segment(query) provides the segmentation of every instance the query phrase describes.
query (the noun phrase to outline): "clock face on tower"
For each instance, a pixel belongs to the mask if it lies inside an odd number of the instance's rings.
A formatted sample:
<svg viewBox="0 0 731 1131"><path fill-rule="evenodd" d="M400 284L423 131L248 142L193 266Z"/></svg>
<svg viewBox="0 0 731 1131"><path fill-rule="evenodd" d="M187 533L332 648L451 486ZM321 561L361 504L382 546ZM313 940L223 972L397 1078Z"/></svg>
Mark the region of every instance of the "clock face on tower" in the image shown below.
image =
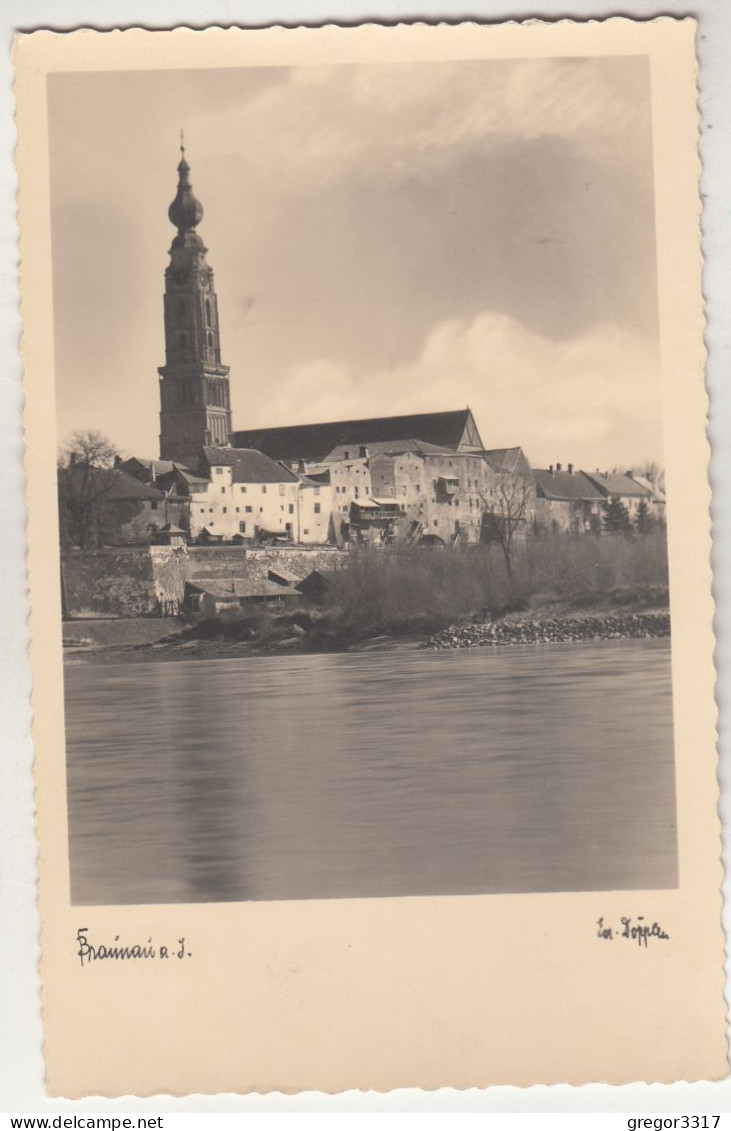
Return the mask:
<svg viewBox="0 0 731 1131"><path fill-rule="evenodd" d="M207 288L209 283L209 276L207 270L201 270L199 274L199 278L201 287Z"/></svg>
<svg viewBox="0 0 731 1131"><path fill-rule="evenodd" d="M179 267L174 270L173 275L176 283L180 285L184 284L187 279L188 275L188 271L184 268Z"/></svg>

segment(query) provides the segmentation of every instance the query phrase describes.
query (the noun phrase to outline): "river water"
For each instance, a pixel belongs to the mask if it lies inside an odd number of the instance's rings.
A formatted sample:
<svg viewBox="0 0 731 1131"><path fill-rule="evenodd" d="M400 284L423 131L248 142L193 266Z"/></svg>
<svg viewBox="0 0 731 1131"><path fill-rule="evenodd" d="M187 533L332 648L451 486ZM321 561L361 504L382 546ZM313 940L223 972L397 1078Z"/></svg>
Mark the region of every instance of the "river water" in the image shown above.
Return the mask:
<svg viewBox="0 0 731 1131"><path fill-rule="evenodd" d="M72 900L76 905L659 888L675 887L677 880L669 641L647 640L427 652L405 647L383 652L108 665L70 664L65 675Z"/></svg>

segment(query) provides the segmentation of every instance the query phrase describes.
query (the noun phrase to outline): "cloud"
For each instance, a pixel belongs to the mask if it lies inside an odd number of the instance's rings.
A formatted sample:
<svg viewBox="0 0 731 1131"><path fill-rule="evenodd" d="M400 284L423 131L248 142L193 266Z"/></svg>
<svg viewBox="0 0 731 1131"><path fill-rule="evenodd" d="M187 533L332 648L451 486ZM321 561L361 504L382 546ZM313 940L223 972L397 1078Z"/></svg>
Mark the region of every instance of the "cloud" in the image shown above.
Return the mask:
<svg viewBox="0 0 731 1131"><path fill-rule="evenodd" d="M640 58L480 61L297 68L287 73L286 81L266 84L260 92L220 109L217 129L211 132L204 115L188 124L198 152L204 152L206 159L222 156L222 146L239 151L250 178L263 170L271 187L272 178L286 189L294 180L300 193L314 192L354 177L408 177L421 167L435 167L460 161L465 154L508 137L515 139L563 138L579 146L588 155L630 164L646 149L649 115L647 60Z"/></svg>
<svg viewBox="0 0 731 1131"><path fill-rule="evenodd" d="M339 365L324 357L291 368L279 384L276 401L266 407L275 420L310 422L326 419L449 409L471 405L486 445L497 447L521 444L537 465L561 459L590 467L628 463L640 458L661 457L661 405L657 355L643 339L607 323L571 341L556 341L530 331L508 315L485 312L470 320L449 320L432 327L419 354L411 363L396 368L361 371ZM291 405L307 406L294 420Z"/></svg>

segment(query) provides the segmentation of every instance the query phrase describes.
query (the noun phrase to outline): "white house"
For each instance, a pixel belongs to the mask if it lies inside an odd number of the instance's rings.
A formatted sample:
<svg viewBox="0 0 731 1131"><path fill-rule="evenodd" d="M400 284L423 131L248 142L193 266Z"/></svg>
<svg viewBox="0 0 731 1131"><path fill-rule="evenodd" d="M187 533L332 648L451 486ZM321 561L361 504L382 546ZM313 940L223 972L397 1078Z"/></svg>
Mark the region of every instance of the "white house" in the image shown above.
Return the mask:
<svg viewBox="0 0 731 1131"><path fill-rule="evenodd" d="M246 449L204 447L199 471L206 475L205 489L191 490L190 501L191 537L196 538L205 528L210 534L228 539L237 535L254 541L262 535L278 535L295 542L299 541L298 497L300 482L296 475L258 451Z"/></svg>

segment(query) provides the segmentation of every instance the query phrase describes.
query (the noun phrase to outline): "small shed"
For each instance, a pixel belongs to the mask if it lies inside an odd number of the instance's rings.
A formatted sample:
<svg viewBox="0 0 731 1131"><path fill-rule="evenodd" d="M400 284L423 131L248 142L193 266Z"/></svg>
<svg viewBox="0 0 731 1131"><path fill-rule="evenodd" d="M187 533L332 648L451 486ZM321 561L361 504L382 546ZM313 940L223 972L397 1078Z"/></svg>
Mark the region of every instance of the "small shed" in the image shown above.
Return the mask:
<svg viewBox="0 0 731 1131"><path fill-rule="evenodd" d="M268 580L253 580L238 578L229 579L201 579L186 583L184 606L187 612L207 616L213 616L223 611L260 605L276 605L297 597L296 592Z"/></svg>
<svg viewBox="0 0 731 1131"><path fill-rule="evenodd" d="M304 597L315 604L323 603L332 588L336 570L314 570L294 587Z"/></svg>

